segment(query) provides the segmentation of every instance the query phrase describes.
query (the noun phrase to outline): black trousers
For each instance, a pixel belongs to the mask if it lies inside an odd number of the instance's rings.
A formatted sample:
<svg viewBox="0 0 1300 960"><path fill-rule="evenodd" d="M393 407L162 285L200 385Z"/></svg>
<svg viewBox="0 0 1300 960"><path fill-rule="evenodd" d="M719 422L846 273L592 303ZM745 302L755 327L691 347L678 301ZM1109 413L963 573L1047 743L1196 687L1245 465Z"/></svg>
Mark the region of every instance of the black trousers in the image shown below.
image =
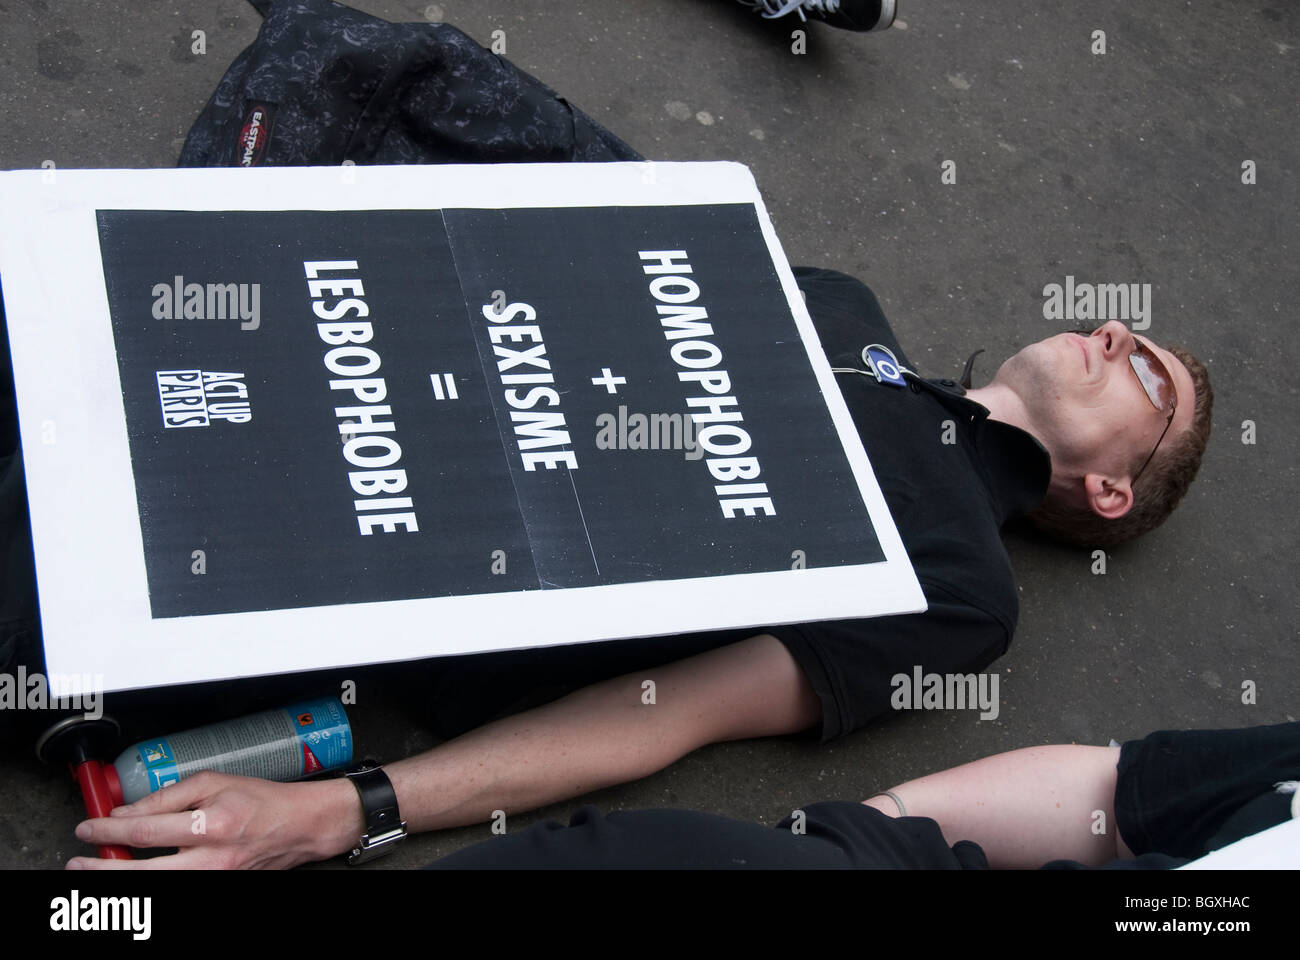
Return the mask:
<svg viewBox="0 0 1300 960"><path fill-rule="evenodd" d="M987 861L976 843L959 843L949 849L935 820L920 817L892 818L854 801L815 803L791 814L774 829L714 815L682 810L643 810L603 814L590 804L576 811L568 827L550 821L521 832L494 837L437 861L432 868L491 867L537 867L904 868L951 869L987 867Z"/></svg>

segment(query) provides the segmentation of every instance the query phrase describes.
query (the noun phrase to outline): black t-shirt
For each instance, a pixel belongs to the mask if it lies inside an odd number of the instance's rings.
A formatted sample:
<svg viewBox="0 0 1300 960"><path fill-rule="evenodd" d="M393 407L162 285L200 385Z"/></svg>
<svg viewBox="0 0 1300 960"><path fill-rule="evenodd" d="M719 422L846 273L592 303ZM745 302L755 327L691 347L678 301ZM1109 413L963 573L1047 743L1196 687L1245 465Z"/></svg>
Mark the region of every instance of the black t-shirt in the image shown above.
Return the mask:
<svg viewBox="0 0 1300 960"><path fill-rule="evenodd" d="M1007 649L1018 615L1017 589L999 529L1010 516L1031 510L1042 500L1050 475L1050 459L1040 443L1019 428L987 419L987 409L967 399L954 382L913 380L907 387L890 387L858 374L837 374L837 380L929 605L926 613L599 643L469 656L452 661L433 694L435 722L444 738L454 736L481 724L509 706L524 706L602 679L663 664L766 632L780 638L800 665L823 704L822 739L836 738L891 710L892 677L899 673L970 673L983 668ZM872 342L888 346L905 366L909 364L871 291L862 282L836 271L797 267L794 273L831 366L863 368L861 349ZM544 687L547 695L528 701L529 692Z"/></svg>
<svg viewBox="0 0 1300 960"><path fill-rule="evenodd" d="M891 678L900 673L966 674L983 668L1007 650L1018 618L1017 588L999 529L1012 516L1030 511L1042 501L1050 476L1050 459L1040 443L1018 427L988 419L988 410L963 396L964 391L952 380L928 381L910 377L908 387L895 388L863 375L837 374L837 381L863 442L874 472L929 604L924 614L782 626L767 630L787 644L823 702L822 739L846 734L890 710ZM831 366L863 369L862 347L875 342L889 347L905 366L911 366L870 290L858 280L834 271L800 268L794 271Z"/></svg>

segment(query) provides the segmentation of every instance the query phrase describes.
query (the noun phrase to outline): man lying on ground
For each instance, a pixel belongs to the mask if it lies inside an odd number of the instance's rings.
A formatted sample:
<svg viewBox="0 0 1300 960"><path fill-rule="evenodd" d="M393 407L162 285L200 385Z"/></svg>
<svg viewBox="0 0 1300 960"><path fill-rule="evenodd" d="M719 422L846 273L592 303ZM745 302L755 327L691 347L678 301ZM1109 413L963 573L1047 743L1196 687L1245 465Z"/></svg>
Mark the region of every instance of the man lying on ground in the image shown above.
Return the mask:
<svg viewBox="0 0 1300 960"><path fill-rule="evenodd" d="M1006 651L1018 617L1017 588L999 530L1009 518L1028 513L1044 530L1093 550L1128 540L1160 524L1177 505L1197 471L1210 431L1212 394L1205 368L1184 350L1161 347L1113 321L1089 332L1059 334L1023 348L1000 367L991 384L969 390L952 379L927 379L914 369L866 285L839 272L804 268L794 274L929 605L923 614L608 642L458 658L429 697L447 743L367 775L375 795L391 799L411 830L434 830L485 821L497 810L516 813L649 775L706 743L811 731L824 740L840 737L889 712L897 673L971 674ZM191 136L194 162L233 163L242 84L260 89L283 71L293 72L263 154L287 163L338 163L339 153L374 147L368 159L402 162L435 159L507 161L634 158L631 149L536 81L445 25L389 25L337 5L309 3L272 9L258 45L241 54L206 111L208 136ZM283 784L203 773L77 830L83 841L181 848L177 854L127 866L290 866L352 850L372 825L373 804L345 780ZM377 82L384 69L367 70L366 43L385 64L405 42L424 66L390 105L352 94L348 83ZM869 375L861 359L868 344L888 348L903 370L895 384ZM533 709L502 717L501 712L540 686L568 693ZM207 833L195 837L187 809L205 809ZM329 104L335 125L321 132L319 103ZM302 48L298 31L312 39L309 52L286 59L284 50ZM656 704L642 702L644 680L656 683ZM99 861L76 857L75 866L103 866ZM473 104L472 115L459 116L456 104Z"/></svg>
<svg viewBox="0 0 1300 960"><path fill-rule="evenodd" d="M1118 542L1161 522L1187 487L1204 446L1212 400L1203 371L1191 356L1159 347L1111 321L1087 336L1068 332L1031 345L1005 362L990 385L967 391L951 381L927 381L913 374L897 389L860 374L842 372L838 379L930 606L921 614L471 656L450 673L435 706L452 729L474 723L533 686L553 682L588 685L545 705L477 727L427 752L386 766L401 816L414 831L484 822L497 810L516 813L649 775L706 743L815 730L826 741L891 712L892 676L902 673L964 674L981 669L1007 649L1017 615L1017 589L998 530L1010 516L1036 510L1044 525L1094 546ZM202 774L77 829L83 841L181 847L179 854L145 862L160 866L286 866L354 849L367 826L356 789L344 780L282 785L217 774ZM842 274L802 269L796 272L831 363L847 371L866 343L884 344L909 365L867 288ZM186 809L207 811L207 834L194 837ZM641 700L646 678L657 685L653 707ZM956 424L957 443L941 442L947 423ZM108 865L76 857L77 866Z"/></svg>

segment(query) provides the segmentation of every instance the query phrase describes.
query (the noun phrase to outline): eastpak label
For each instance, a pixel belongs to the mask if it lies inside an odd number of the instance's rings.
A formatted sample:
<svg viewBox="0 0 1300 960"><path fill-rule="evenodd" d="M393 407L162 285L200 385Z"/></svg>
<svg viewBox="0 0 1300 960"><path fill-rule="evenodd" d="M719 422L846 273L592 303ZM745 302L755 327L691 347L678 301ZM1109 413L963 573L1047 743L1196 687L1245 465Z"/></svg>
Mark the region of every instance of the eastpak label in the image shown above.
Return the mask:
<svg viewBox="0 0 1300 960"><path fill-rule="evenodd" d="M274 105L262 102L250 103L238 136L236 147L236 166L248 167L260 165L265 153L272 131L275 109Z"/></svg>

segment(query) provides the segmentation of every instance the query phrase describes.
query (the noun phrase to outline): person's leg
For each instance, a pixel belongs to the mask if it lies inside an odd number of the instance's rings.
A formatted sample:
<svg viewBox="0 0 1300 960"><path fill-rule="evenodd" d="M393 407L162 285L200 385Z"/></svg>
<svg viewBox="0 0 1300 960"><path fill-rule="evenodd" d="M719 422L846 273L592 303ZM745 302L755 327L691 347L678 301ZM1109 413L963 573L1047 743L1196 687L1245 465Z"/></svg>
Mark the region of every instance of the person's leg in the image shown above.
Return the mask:
<svg viewBox="0 0 1300 960"><path fill-rule="evenodd" d="M1051 744L1002 753L901 784L890 790L901 800L907 816L930 817L939 823L949 844L965 839L981 845L992 868L1035 868L1052 859L1068 859L1091 865L1133 856L1120 838L1113 811L1120 748ZM864 802L893 817L900 813L890 796L877 795Z"/></svg>
<svg viewBox="0 0 1300 960"><path fill-rule="evenodd" d="M773 828L701 812L669 809L618 811L603 816L594 805L583 804L567 827L553 821L533 825L522 832L490 838L432 863L433 868L530 867L702 867L706 868L771 867L938 869L981 868L987 865L974 848L949 849L934 821L917 818L892 819L854 802L819 802L802 808Z"/></svg>
<svg viewBox="0 0 1300 960"><path fill-rule="evenodd" d="M568 827L553 821L533 825L526 830L485 840L432 863L431 868L612 867L730 868L743 867L847 867L853 864L845 850L829 840L701 812L670 809L616 811L604 816L594 805L585 804L573 815Z"/></svg>

